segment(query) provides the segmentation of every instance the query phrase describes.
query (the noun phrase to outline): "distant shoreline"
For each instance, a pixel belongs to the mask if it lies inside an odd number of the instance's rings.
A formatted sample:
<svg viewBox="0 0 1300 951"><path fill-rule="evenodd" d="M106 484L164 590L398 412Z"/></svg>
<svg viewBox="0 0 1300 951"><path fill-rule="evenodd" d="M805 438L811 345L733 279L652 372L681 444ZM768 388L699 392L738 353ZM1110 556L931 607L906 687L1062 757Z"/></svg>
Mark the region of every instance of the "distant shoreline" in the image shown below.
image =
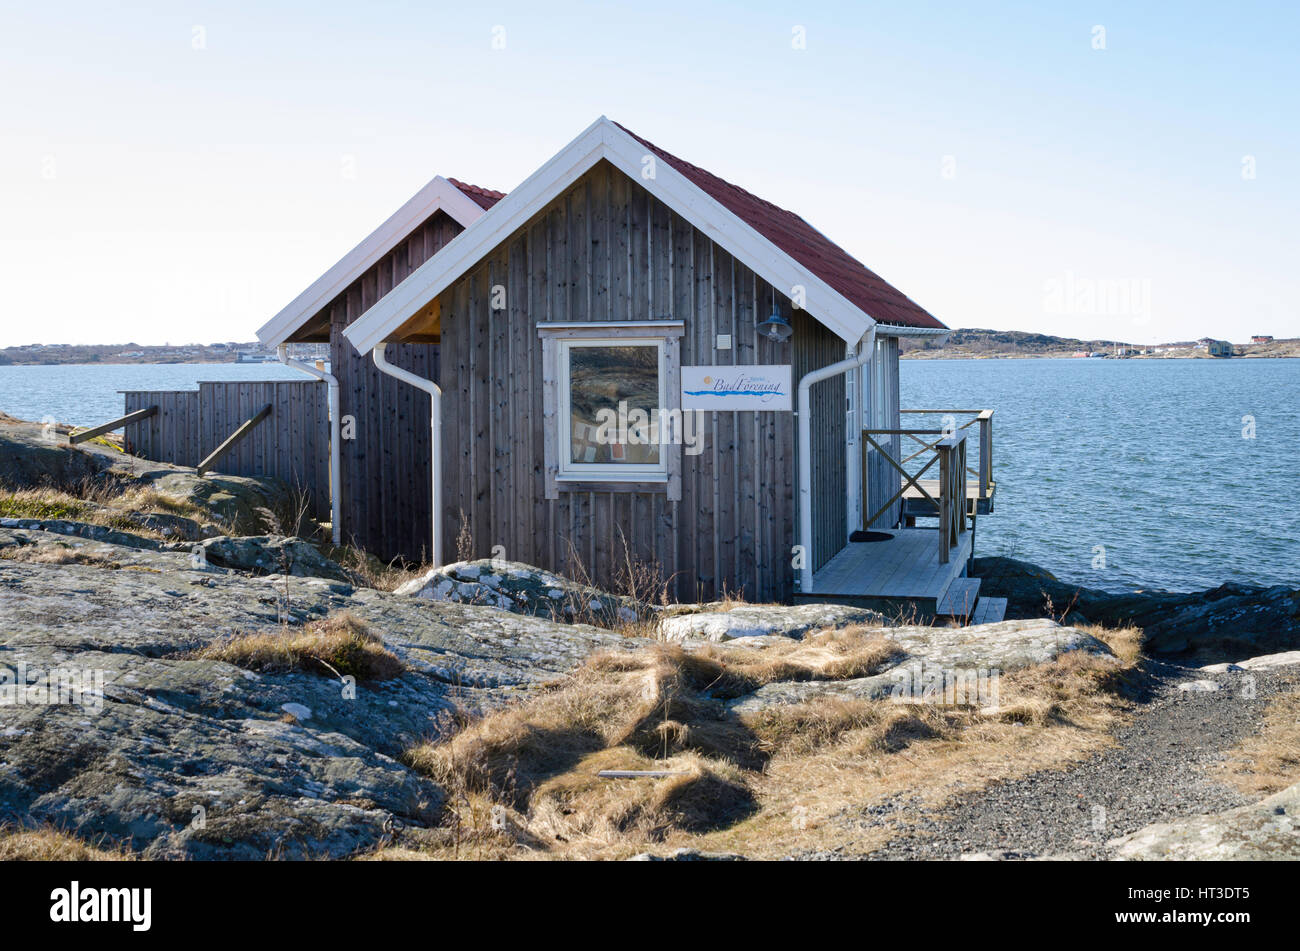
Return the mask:
<svg viewBox="0 0 1300 951"><path fill-rule="evenodd" d="M1273 360L1300 359L1300 352L1280 354L1239 354L1232 357L1213 357L1203 354L1135 355L1120 357L1106 355L1102 357L1081 357L1066 353L999 353L977 354L966 352L937 350L917 350L901 353L900 358L906 360L1016 360L1053 359L1086 361L1093 360L1151 361L1180 360L1199 360L1217 362L1227 362L1233 360Z"/></svg>

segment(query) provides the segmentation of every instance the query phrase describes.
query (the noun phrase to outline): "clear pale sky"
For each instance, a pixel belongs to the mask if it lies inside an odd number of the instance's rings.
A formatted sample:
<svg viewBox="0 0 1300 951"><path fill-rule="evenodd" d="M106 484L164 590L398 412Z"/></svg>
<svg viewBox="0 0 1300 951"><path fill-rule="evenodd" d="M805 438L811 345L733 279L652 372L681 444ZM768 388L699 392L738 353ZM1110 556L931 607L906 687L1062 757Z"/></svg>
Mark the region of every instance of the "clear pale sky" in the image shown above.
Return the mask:
<svg viewBox="0 0 1300 951"><path fill-rule="evenodd" d="M1300 60L1294 48L1300 17L1292 4L1126 3L650 3L614 7L597 3L142 3L6 4L0 26L0 346L37 342L138 343L244 340L437 173L508 191L602 113L682 157L795 211L948 324L1151 342L1209 335L1240 341L1254 333L1299 336Z"/></svg>

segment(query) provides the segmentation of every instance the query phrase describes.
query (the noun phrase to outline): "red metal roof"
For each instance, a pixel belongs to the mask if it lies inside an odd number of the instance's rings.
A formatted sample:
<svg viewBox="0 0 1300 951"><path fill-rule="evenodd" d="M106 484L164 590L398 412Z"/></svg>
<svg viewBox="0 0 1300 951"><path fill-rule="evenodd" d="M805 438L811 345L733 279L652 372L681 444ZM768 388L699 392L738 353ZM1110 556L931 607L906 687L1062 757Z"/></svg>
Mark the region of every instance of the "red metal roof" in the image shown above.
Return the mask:
<svg viewBox="0 0 1300 951"><path fill-rule="evenodd" d="M489 209L505 196L505 193L462 182L454 178L448 177L448 181L478 204L481 208Z"/></svg>
<svg viewBox="0 0 1300 951"><path fill-rule="evenodd" d="M620 125L623 130L764 236L782 251L806 267L849 301L881 324L923 328L948 329L939 320L832 242L801 218L661 149Z"/></svg>

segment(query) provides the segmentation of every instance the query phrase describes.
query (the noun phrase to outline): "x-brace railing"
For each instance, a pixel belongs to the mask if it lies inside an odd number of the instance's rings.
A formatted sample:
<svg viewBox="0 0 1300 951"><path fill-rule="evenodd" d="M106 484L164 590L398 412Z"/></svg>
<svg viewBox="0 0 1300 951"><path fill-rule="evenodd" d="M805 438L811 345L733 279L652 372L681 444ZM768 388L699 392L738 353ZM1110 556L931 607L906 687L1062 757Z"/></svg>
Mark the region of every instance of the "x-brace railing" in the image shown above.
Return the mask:
<svg viewBox="0 0 1300 951"><path fill-rule="evenodd" d="M903 496L909 487L914 487L938 509L940 504L918 481L939 459L937 445L950 434L942 430L864 430L863 464L866 471L866 453L873 447L903 478L903 484L896 493L864 522L864 527L870 526L899 499ZM890 451L875 441L872 435L905 435L922 444L922 448L901 461L895 460ZM904 465L928 450L936 454L918 471L914 474L908 472ZM920 435L938 435L938 439L928 443L919 438Z"/></svg>

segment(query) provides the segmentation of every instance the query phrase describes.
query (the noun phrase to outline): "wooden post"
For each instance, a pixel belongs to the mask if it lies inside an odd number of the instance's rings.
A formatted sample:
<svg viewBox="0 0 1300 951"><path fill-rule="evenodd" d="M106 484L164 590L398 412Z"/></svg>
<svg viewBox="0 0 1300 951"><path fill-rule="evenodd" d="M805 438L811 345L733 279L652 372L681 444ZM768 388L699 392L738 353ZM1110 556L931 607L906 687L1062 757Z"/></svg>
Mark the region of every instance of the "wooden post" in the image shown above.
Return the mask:
<svg viewBox="0 0 1300 951"><path fill-rule="evenodd" d="M261 422L271 415L274 406L268 403L253 416L242 424L223 442L197 466L198 475L203 475L213 467L217 461L229 451Z"/></svg>
<svg viewBox="0 0 1300 951"><path fill-rule="evenodd" d="M103 434L148 417L155 415L159 410L156 404L151 406L132 412L106 423L69 436L69 444L74 445L94 438Z"/></svg>
<svg viewBox="0 0 1300 951"><path fill-rule="evenodd" d="M987 498L989 494L989 487L992 480L992 410L986 410L981 412L979 416L980 442L980 476L979 480L980 498Z"/></svg>

